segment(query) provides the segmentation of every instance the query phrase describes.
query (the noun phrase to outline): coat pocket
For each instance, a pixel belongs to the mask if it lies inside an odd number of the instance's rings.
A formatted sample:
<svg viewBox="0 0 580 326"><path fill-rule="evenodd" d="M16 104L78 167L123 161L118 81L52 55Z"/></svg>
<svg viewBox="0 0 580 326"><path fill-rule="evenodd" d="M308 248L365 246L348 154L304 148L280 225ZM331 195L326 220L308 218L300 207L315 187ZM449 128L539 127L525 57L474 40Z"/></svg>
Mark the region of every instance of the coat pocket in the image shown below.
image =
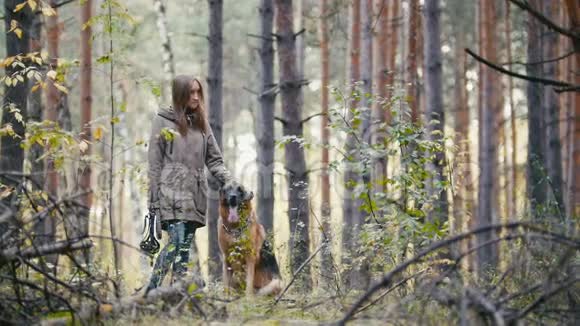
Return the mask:
<svg viewBox="0 0 580 326"><path fill-rule="evenodd" d="M207 209L207 197L208 187L204 172L196 174L197 184L197 190L194 195L194 201L196 210L203 216L205 216Z"/></svg>

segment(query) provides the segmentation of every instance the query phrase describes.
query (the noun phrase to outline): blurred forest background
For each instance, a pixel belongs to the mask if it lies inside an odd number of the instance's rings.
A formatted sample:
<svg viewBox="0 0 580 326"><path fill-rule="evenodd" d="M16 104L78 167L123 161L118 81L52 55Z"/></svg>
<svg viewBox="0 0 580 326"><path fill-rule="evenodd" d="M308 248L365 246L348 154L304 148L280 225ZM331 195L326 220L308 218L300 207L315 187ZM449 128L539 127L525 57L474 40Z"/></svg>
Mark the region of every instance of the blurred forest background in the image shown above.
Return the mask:
<svg viewBox="0 0 580 326"><path fill-rule="evenodd" d="M169 318L194 320L291 319L344 322L355 317L362 323L457 324L580 324L580 306L578 217L580 213L580 3L576 0L128 0L4 0L1 12L5 22L0 38L2 65L2 119L0 135L0 321L12 323L77 320L88 323L110 316L125 321L141 322ZM205 289L189 283L179 287L166 282L166 291L145 300L135 294L150 278L152 258L139 251L147 202L147 149L153 117L159 109L170 105L170 80L177 74L192 74L204 82L208 115L226 164L237 180L254 191L256 211L273 242L287 289L275 299L224 298L216 234L217 184L209 178L208 226L197 231L190 272L205 279Z"/></svg>

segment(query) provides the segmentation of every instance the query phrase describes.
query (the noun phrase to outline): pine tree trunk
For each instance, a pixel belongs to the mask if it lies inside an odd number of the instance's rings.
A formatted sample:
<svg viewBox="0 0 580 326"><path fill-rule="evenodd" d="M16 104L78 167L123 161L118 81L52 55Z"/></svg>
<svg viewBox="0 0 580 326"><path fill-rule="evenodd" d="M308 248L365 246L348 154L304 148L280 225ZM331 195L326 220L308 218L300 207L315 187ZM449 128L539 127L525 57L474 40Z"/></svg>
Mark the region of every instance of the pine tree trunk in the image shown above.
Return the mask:
<svg viewBox="0 0 580 326"><path fill-rule="evenodd" d="M443 108L442 85L442 60L440 34L440 12L438 0L427 1L425 7L424 32L424 38L425 44L424 48L425 68L426 109L427 125L427 136L434 140L440 140L444 138L445 115ZM428 218L431 222L437 221L443 224L447 219L448 211L447 192L436 188L434 184L441 183L447 179L444 171L446 164L445 154L444 150L435 154L435 160L432 164L433 171L438 175L431 182L431 194L438 194L438 198ZM438 120L440 123L434 124L428 122L432 120ZM437 131L437 135L432 134Z"/></svg>
<svg viewBox="0 0 580 326"><path fill-rule="evenodd" d="M570 138L574 140L569 146L573 152L572 155L573 159L569 168L570 172L569 173L570 187L569 196L571 216L576 215L580 215L580 131L580 92L576 91L574 95L573 103L574 107L574 116L570 117L574 122L574 135ZM571 29L577 32L580 31L580 8L575 0L566 0L566 5L570 20ZM580 40L576 39L573 43L574 49L576 53L574 56L574 67L573 71L577 72L580 68ZM575 74L575 80L576 84L580 84L580 75Z"/></svg>
<svg viewBox="0 0 580 326"><path fill-rule="evenodd" d="M163 99L171 101L171 83L175 75L175 71L171 41L167 25L166 10L162 0L154 0L154 6L157 16L157 28L161 38L162 58L163 68L165 80L163 91Z"/></svg>
<svg viewBox="0 0 580 326"><path fill-rule="evenodd" d="M353 227L355 219L356 209L352 188L348 184L360 181L357 175L351 166L357 161L351 154L355 146L355 140L353 136L349 134L346 139L345 151L348 155L353 157L353 161L347 161L345 165L343 178L344 184L344 188L342 210L343 215L342 236L342 242L343 254L342 261L344 265L350 265L352 262L352 253L354 244L353 237ZM360 23L360 0L353 0L350 7L350 13L349 46L350 50L349 65L349 82L352 84L360 79L360 56L359 51L361 42ZM350 287L351 281L351 270L347 270L344 274L345 284ZM349 104L351 108L357 107L357 103L354 101ZM347 119L351 119L350 112Z"/></svg>
<svg viewBox="0 0 580 326"><path fill-rule="evenodd" d="M387 0L375 0L375 10L377 14L377 19L375 31L375 40L373 43L373 65L376 94L381 98L388 98L388 93L387 91L388 57L391 45L388 38L390 25L389 22L389 11L390 7ZM387 177L388 156L384 155L376 160L374 168L374 177L379 183ZM388 122L386 118L390 108L386 107L384 103L376 102L373 108L374 119L382 122L388 124ZM385 137L386 129L382 130L377 130L376 138L374 143L382 145L385 141ZM387 192L386 182L383 186L378 188L378 191Z"/></svg>
<svg viewBox="0 0 580 326"><path fill-rule="evenodd" d="M559 122L560 116L560 108L558 96L553 87L544 85L542 102L545 122L546 142L545 146L546 152L545 161L548 177L550 178L548 195L550 199L555 201L561 217L565 215L565 209L563 204L562 183L562 163ZM543 58L555 58L558 54L558 50L559 38L557 33L545 27L541 44L543 49ZM544 0L542 3L542 11L546 17L553 21L557 20L557 4L552 0ZM550 79L557 79L557 62L548 62L542 65L544 77Z"/></svg>
<svg viewBox="0 0 580 326"><path fill-rule="evenodd" d="M45 167L44 160L40 159L44 152L43 145L35 144L30 148L29 159L31 166L31 176L34 183L34 187L40 190L44 190L45 180ZM38 122L42 121L43 117L42 88L38 88L33 92L29 92L28 97L28 113L29 121ZM34 227L35 245L40 245L54 241L54 235L52 219L47 218L37 222ZM30 51L40 53L42 50L42 31L43 23L41 19L41 15L33 15L30 30ZM35 79L27 80L29 89L37 82ZM47 203L37 203L43 207ZM35 66L40 69L39 65Z"/></svg>
<svg viewBox="0 0 580 326"><path fill-rule="evenodd" d="M372 80L373 66L372 50L373 48L372 39L373 13L371 0L360 0L360 12L362 32L362 40L360 50L360 72L362 84L361 91L362 92L360 105L361 113L361 126L360 133L363 143L371 144L372 135L371 122L371 103L367 100L372 98ZM370 190L364 199L359 199L355 201L352 230L356 246L359 247L360 232L370 214L367 210L362 209L363 206L370 207L373 199ZM353 286L359 289L366 289L370 283L370 273L368 264L365 259L354 271ZM361 182L365 185L365 190L371 184L370 171L371 166L366 166L362 174L362 178ZM360 162L371 162L371 157L365 157L368 153L361 152Z"/></svg>
<svg viewBox="0 0 580 326"><path fill-rule="evenodd" d="M89 144L92 142L90 124L92 113L92 65L91 60L92 28L88 24L81 32L81 57L80 62L81 66L80 79L81 115L82 136L80 137ZM87 164L81 172L79 187L81 192L91 189L91 166ZM81 23L84 24L90 20L92 16L92 0L87 0L81 4ZM83 235L88 234L88 228L89 210L87 209L81 211L79 215L79 233ZM88 208L92 207L92 195L89 193L82 197L83 204ZM89 145L86 151L86 155L90 155L91 151L91 146Z"/></svg>
<svg viewBox="0 0 580 326"><path fill-rule="evenodd" d="M517 193L516 189L517 175L517 134L515 113L516 115L513 91L513 78L508 75L508 92L510 112L509 114L510 120L510 127L511 135L510 133L511 145L510 174L508 183L507 198L507 203L510 221L515 221L517 205ZM512 58L511 21L510 8L510 4L509 0L506 0L505 26L507 57L507 61L511 62Z"/></svg>
<svg viewBox="0 0 580 326"><path fill-rule="evenodd" d="M219 147L222 148L222 134L223 118L222 114L223 64L223 0L208 0L210 13L209 26L209 68L207 81L208 83L209 107L209 121ZM208 237L209 245L208 249L209 271L209 275L214 276L221 275L221 258L219 252L217 237L217 216L219 216L219 201L218 197L219 189L219 183L212 175L207 178L209 182L208 211Z"/></svg>
<svg viewBox="0 0 580 326"><path fill-rule="evenodd" d="M479 160L480 170L478 200L477 227L493 224L495 220L496 197L494 192L498 186L495 179L497 158L496 138L494 129L496 121L496 103L493 73L488 67L482 67L481 81L483 84L481 98L479 141ZM482 56L495 61L494 44L494 20L495 7L492 1L480 0L482 19L481 23L482 33ZM494 269L497 265L496 246L488 245L478 250L477 255L479 271L483 277L487 269ZM477 239L478 245L489 241L494 237L489 233L483 233Z"/></svg>
<svg viewBox="0 0 580 326"><path fill-rule="evenodd" d="M6 109L2 111L2 127L9 123L11 124L14 132L17 137L9 136L5 136L1 137L0 146L0 171L23 172L24 156L24 150L20 147L20 143L25 135L25 128L24 124L27 119L27 101L28 83L19 81L17 85L6 86L3 96L3 108L13 106L20 111L22 118L22 123L17 119L14 113ZM15 32L6 32L5 38L6 44L6 56L9 57L21 54L26 54L30 52L30 27L32 19L32 14L28 6L18 12L14 12L15 7L23 1L18 0L4 0L4 9L5 31L9 31L11 26L11 21L14 20L18 22L22 31L20 39ZM5 75L10 76L21 68L8 65L5 68ZM11 179L6 179L2 178L1 182L5 185L10 186L15 186L15 182ZM1 202L9 207L12 196L7 196ZM30 62L24 62L27 66Z"/></svg>
<svg viewBox="0 0 580 326"><path fill-rule="evenodd" d="M410 0L409 9L409 25L408 46L408 50L406 64L406 71L407 95L409 99L409 105L411 109L411 118L413 122L418 122L419 118L419 110L417 98L417 74L418 44L417 39L420 34L420 30L418 29L420 12L419 11L419 0Z"/></svg>
<svg viewBox="0 0 580 326"><path fill-rule="evenodd" d="M538 219L538 210L546 203L547 184L543 169L544 157L544 140L546 137L545 127L543 122L544 117L542 101L543 96L542 85L534 82L528 82L527 90L528 100L528 179L528 196L531 206L532 213ZM528 62L538 62L542 61L542 52L541 39L542 27L538 20L530 15L528 17L528 47L527 52ZM541 76L541 67L538 65L527 65L527 74L533 76ZM540 7L537 5L541 3L537 0L530 2L536 8Z"/></svg>
<svg viewBox="0 0 580 326"><path fill-rule="evenodd" d="M273 90L275 85L274 78L274 53L273 40L271 36L273 29L274 9L272 0L262 0L259 8L260 16L260 29L262 37L260 47L261 75L261 93L258 97L260 105L260 110L258 126L256 136L259 145L258 148L257 159L259 175L257 201L257 212L267 232L273 232L274 198L274 119L276 92Z"/></svg>
<svg viewBox="0 0 580 326"><path fill-rule="evenodd" d="M293 7L292 0L276 0L276 23L278 39L278 54L280 74L280 84L283 121L283 136L303 138L303 124L301 120L302 110L300 100L302 91L296 61L296 46L295 35L293 31ZM298 142L293 141L285 145L285 168L287 172L288 198L288 208L289 222L291 234L290 239L291 267L293 273L305 262L309 255L309 207L308 174L306 167L304 150L300 146ZM309 265L305 267L298 278L299 284L303 284L304 289L309 289L311 282Z"/></svg>
<svg viewBox="0 0 580 326"><path fill-rule="evenodd" d="M321 254L321 269L323 286L328 287L330 284L329 280L333 277L332 268L332 238L333 240L331 225L330 181L329 176L329 144L330 132L328 123L329 92L328 88L330 80L329 69L329 44L328 21L329 10L328 5L328 0L321 0L320 35L321 59L321 93L321 103L323 116L321 120L322 146L322 169L320 177L321 185L321 206L322 226L325 237L326 237L327 245Z"/></svg>
<svg viewBox="0 0 580 326"><path fill-rule="evenodd" d="M395 74L397 73L396 66L396 59L399 40L400 12L400 0L394 0L389 2L390 7L389 10L390 17L389 15L388 23L390 27L389 40L390 48L389 46L388 65L388 69L387 84L390 88L395 86ZM390 122L390 112L386 112L386 120Z"/></svg>

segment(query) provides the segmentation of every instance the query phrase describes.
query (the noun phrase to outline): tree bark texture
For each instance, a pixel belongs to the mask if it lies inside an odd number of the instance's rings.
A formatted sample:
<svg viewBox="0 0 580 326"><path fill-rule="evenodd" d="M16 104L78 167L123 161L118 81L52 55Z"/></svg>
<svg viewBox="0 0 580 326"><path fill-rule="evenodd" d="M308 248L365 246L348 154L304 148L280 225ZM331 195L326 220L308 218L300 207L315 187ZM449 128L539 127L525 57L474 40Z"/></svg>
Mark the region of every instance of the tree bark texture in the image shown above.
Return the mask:
<svg viewBox="0 0 580 326"><path fill-rule="evenodd" d="M209 105L209 121L215 138L219 147L222 148L223 113L222 104L223 76L223 0L208 0L210 16L209 23L209 68L207 80L208 85ZM218 197L219 189L219 183L211 174L208 178L209 184L209 188L207 220L209 244L208 248L209 272L210 275L221 275L221 260L217 238L217 216L219 216L219 201Z"/></svg>
<svg viewBox="0 0 580 326"><path fill-rule="evenodd" d="M293 31L293 5L292 0L276 0L276 22L278 42L278 57L282 111L283 119L283 135L287 137L303 138L303 125L301 120L302 110L300 100L302 91L296 61L296 36ZM296 141L292 141L285 145L285 168L287 175L288 197L288 211L290 230L290 240L291 266L293 273L305 262L309 255L309 211L308 174L306 166L304 149ZM310 268L306 267L301 274L299 283L303 284L305 289L309 289L311 283L310 274Z"/></svg>

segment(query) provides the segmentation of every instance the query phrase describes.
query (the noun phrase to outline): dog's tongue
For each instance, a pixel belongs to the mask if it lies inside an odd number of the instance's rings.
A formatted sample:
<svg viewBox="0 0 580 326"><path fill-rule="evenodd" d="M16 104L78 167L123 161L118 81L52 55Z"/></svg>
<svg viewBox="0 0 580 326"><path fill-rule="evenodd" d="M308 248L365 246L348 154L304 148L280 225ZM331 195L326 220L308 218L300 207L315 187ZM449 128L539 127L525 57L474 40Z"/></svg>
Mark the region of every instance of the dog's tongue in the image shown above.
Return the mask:
<svg viewBox="0 0 580 326"><path fill-rule="evenodd" d="M231 223L236 223L239 221L239 217L237 212L237 208L235 207L230 207L229 210L228 222Z"/></svg>

